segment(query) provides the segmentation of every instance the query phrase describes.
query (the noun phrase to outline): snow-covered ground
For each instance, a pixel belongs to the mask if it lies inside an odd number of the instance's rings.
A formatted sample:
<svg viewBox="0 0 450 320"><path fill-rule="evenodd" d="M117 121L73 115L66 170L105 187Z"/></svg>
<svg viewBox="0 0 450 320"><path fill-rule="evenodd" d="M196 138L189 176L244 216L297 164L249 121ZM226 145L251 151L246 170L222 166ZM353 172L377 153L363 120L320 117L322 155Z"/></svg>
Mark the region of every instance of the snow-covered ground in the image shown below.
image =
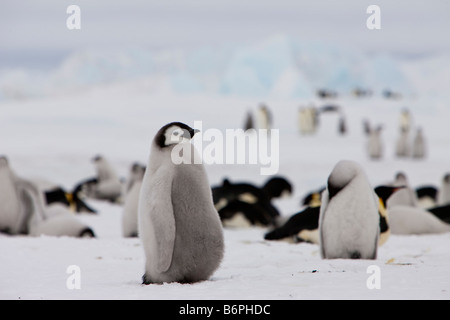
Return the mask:
<svg viewBox="0 0 450 320"><path fill-rule="evenodd" d="M363 167L374 186L392 180L399 170L406 173L412 186L428 184L438 186L444 174L450 170L450 137L448 125L450 106L448 100L419 97L399 100L384 100L379 97L358 99L346 96L336 100L316 101L318 106L331 103L340 105L347 119L348 133L343 136L337 134L338 115L323 114L317 135L300 136L297 126L297 111L299 106L313 100L275 99L260 100L251 98L209 95L179 95L147 93L147 82L132 81L128 83L94 86L89 90L28 100L4 101L0 104L0 153L7 155L15 172L22 177L45 179L70 189L79 181L94 175L94 168L90 160L94 155L101 154L108 158L120 176L126 178L131 164L136 161L146 164L152 137L163 124L172 121L182 121L191 125L196 121L202 121L203 132L213 127L222 130L243 127L247 110L255 112L260 102L266 103L273 112L274 125L280 132L279 174L288 178L294 186L293 198L276 200L275 204L286 217L301 210L300 199L307 193L324 185L331 170L338 160L347 159L358 161ZM91 205L100 211L97 215L78 215L97 233L95 239L12 236L0 235L0 299L450 299L450 234L418 236L393 236L379 249L377 260L321 260L318 245L263 241L266 228L225 229L225 257L220 267L209 281L189 285L177 283L143 286L141 282L145 259L140 239L125 239L121 237L121 206L90 200ZM407 106L412 114L414 127L422 126L428 145L428 155L425 160L397 159L394 154L400 111ZM207 165L210 184L218 184L225 176L234 181L248 181L261 185L268 177L260 175L260 165L226 165ZM370 160L366 153L366 137L363 133L362 119L369 119L372 124L383 124L384 158L377 161ZM66 269L73 264L80 267L82 288L69 290L66 283L70 275ZM373 275L367 271L370 265L379 266L381 289L368 289L367 280Z"/></svg>

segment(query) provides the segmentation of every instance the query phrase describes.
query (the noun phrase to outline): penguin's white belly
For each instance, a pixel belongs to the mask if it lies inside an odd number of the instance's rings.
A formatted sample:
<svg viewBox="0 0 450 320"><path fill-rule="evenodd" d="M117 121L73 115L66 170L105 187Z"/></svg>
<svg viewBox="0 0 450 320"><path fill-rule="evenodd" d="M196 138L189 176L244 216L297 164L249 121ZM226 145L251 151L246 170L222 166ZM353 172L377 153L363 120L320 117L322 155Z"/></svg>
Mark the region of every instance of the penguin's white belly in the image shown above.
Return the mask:
<svg viewBox="0 0 450 320"><path fill-rule="evenodd" d="M392 234L398 234L402 235L413 234L426 234L450 232L450 225L442 221L431 213L425 210L408 206L396 206L388 209L389 217L389 223Z"/></svg>

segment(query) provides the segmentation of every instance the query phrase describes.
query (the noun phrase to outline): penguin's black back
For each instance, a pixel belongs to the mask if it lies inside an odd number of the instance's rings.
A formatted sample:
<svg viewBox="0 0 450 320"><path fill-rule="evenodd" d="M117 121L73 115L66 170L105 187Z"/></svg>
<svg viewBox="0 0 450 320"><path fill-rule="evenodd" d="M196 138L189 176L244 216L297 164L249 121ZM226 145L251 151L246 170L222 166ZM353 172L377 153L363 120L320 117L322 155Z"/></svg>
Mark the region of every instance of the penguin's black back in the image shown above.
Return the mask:
<svg viewBox="0 0 450 320"><path fill-rule="evenodd" d="M286 178L280 177L271 177L265 184L262 188L263 191L268 195L270 199L280 197L281 195L284 191L289 191L287 192L292 193L293 187L292 189L292 185Z"/></svg>
<svg viewBox="0 0 450 320"><path fill-rule="evenodd" d="M313 230L318 229L319 221L320 210L320 206L316 207L308 207L304 210L294 215L282 226L273 230L265 235L265 240L276 240L285 238L291 236L297 235L300 231L305 230Z"/></svg>
<svg viewBox="0 0 450 320"><path fill-rule="evenodd" d="M433 186L424 186L416 189L416 194L419 199L421 198L428 197L436 201L437 199L437 188L436 188Z"/></svg>
<svg viewBox="0 0 450 320"><path fill-rule="evenodd" d="M442 206L440 206L429 209L427 210L436 216L438 218L443 221L447 223L450 223L450 204Z"/></svg>

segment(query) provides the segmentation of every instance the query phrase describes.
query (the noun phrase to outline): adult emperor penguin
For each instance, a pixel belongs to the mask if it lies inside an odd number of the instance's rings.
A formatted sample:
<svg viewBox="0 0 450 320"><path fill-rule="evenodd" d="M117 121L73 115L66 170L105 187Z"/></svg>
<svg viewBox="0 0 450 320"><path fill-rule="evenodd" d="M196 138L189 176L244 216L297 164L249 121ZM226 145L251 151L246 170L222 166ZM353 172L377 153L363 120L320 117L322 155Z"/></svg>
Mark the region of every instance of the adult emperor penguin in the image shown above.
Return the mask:
<svg viewBox="0 0 450 320"><path fill-rule="evenodd" d="M357 163L347 160L342 160L336 164L327 181L327 188L323 193L319 221L320 249L322 258L329 259L337 258L352 259L375 259L377 254L379 231L378 199L363 170Z"/></svg>
<svg viewBox="0 0 450 320"><path fill-rule="evenodd" d="M224 252L224 242L222 225L218 214L213 205L211 190L204 166L193 161L196 157L196 151L190 140L197 131L182 122L172 122L162 127L157 133L152 143L150 155L146 171L142 183L139 204L139 235L142 241L146 256L145 273L143 277L143 284L171 282L191 283L206 280L211 276L220 265Z"/></svg>
<svg viewBox="0 0 450 320"><path fill-rule="evenodd" d="M289 238L293 237L295 242L309 242L319 244L319 239L318 230L320 210L320 199L315 199L310 201L307 199L318 198L323 190L319 190L318 193L314 192L307 196L304 203L308 205L304 210L292 216L280 227L276 228L265 234L264 240L276 240ZM387 210L385 208L387 199L400 188L389 186L377 186L374 190L379 199L378 209L379 217L380 233L378 245L380 246L384 244L389 237L390 233Z"/></svg>
<svg viewBox="0 0 450 320"><path fill-rule="evenodd" d="M143 178L145 171L145 167L137 163L134 163L131 168L127 185L122 218L122 233L123 237L138 237L138 210L139 196Z"/></svg>

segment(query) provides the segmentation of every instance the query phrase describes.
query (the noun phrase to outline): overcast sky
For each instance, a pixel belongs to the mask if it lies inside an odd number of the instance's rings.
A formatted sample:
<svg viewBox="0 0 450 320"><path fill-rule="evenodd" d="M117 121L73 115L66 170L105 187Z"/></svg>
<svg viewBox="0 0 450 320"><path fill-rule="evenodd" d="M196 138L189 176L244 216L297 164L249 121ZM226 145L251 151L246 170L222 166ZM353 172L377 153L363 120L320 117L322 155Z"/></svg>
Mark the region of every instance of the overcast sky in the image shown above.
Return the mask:
<svg viewBox="0 0 450 320"><path fill-rule="evenodd" d="M194 48L200 46L214 46L252 43L274 34L285 33L297 39L301 39L336 43L345 46L350 45L369 52L378 51L415 55L444 52L450 52L450 0L411 1L319 0L315 1L289 0L135 0L122 1L99 0L0 0L0 67L33 66L43 66L56 65L70 51L89 48L100 49L114 49L130 47L156 48ZM381 7L381 30L370 30L366 29L367 8L372 3ZM81 30L68 30L66 26L67 8L71 4L77 4L81 9Z"/></svg>

